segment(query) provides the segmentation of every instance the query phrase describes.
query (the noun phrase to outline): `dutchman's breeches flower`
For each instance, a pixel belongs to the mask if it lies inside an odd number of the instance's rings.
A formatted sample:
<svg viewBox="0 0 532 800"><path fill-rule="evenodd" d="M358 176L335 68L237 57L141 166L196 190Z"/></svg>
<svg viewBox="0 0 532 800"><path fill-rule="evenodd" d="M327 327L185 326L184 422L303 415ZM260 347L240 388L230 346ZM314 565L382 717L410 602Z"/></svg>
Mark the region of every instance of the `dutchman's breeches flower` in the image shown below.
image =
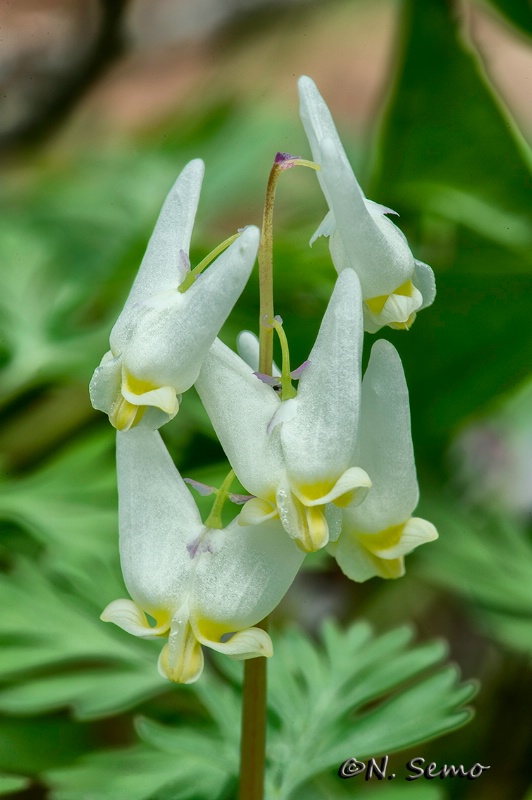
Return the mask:
<svg viewBox="0 0 532 800"><path fill-rule="evenodd" d="M204 170L203 161L195 160L188 164L177 179L164 204L133 287L110 336L110 349L95 372L90 385L91 400L94 407L107 413L113 425L120 430L126 430L138 424L153 430L174 417L179 409L180 395L192 386L198 376L202 361L244 287L254 263L259 241L259 230L252 227L247 228L204 274L200 274L184 292L183 282L190 273L188 253Z"/></svg>
<svg viewBox="0 0 532 800"><path fill-rule="evenodd" d="M369 472L373 485L361 506L347 508L343 511L342 532L340 538L329 547L344 573L354 581L364 581L376 575L385 578L395 578L404 574L404 556L421 544L437 538L437 531L431 523L411 515L418 503L419 495L411 436L408 391L400 359L394 347L385 340L379 340L372 348L369 364L363 379L359 438L354 461Z"/></svg>
<svg viewBox="0 0 532 800"><path fill-rule="evenodd" d="M117 449L121 564L126 585L132 598L113 601L102 613L102 620L112 622L132 634L144 638L168 639L159 657L159 670L164 677L179 683L191 683L199 677L203 668L202 644L238 660L272 655L271 640L265 631L254 626L277 606L292 582L303 560L303 554L286 535L278 521L270 521L258 526L241 527L236 520L222 530L206 528L190 493L174 465L158 433L139 428L117 435Z"/></svg>
<svg viewBox="0 0 532 800"><path fill-rule="evenodd" d="M359 414L362 331L360 287L356 273L347 269L339 276L307 365L301 376L296 398L282 400L272 387L259 380L249 365L217 339L204 362L196 387L226 454L240 482L254 498L246 503L240 517L241 524L256 524L279 517L286 531L304 551L311 552L324 546L339 533L340 507L363 499L371 482L366 472L353 464Z"/></svg>
<svg viewBox="0 0 532 800"><path fill-rule="evenodd" d="M354 269L359 276L364 304L364 324L367 332L375 332L384 326L402 329L410 327L418 311L430 305L435 298L435 280L430 267L414 258L404 235L385 215L397 212L366 199L351 168L330 113L312 80L306 76L299 79L301 117L311 148L314 160L322 169L316 173L329 207L329 212L311 241L321 235L329 236L332 260L338 272L348 268Z"/></svg>

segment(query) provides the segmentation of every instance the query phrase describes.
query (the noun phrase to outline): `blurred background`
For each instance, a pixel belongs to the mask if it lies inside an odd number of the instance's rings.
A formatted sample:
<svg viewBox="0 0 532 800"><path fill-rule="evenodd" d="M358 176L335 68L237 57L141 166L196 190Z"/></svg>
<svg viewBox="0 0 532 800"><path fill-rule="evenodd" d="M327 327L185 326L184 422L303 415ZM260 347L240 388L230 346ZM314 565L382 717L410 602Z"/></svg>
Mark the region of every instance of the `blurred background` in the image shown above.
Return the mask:
<svg viewBox="0 0 532 800"><path fill-rule="evenodd" d="M325 617L369 620L379 632L409 621L421 642L443 636L464 677L481 681L474 720L460 731L391 759L397 765L417 754L440 763L492 765L478 781L453 780L409 789L396 797L530 800L532 793L532 358L532 197L530 145L532 134L532 7L528 0L326 0L0 0L0 597L0 793L22 799L175 798L142 781L145 754L132 721L140 713L161 721L201 721L201 707L191 687L175 689L160 679L155 670L156 649L98 621L103 606L124 593L118 564L113 433L105 417L91 409L86 386L107 345L108 335L126 297L164 197L184 164L195 156L206 160L206 174L191 254L194 263L243 224L260 224L267 175L277 150L310 156L298 113L296 78L310 74L327 101L363 188L371 199L397 210L415 255L435 268L439 292L434 307L420 314L411 332L381 332L400 350L410 388L414 436L422 498L418 513L437 524L441 539L408 558L406 578L350 584L326 555L311 557L274 618L278 630L294 619L313 636ZM276 312L283 316L296 365L306 358L335 279L325 239L306 246L327 209L313 174L295 169L280 181L276 210ZM183 475L217 485L228 467L193 390L163 434ZM257 277L251 281L221 336L231 347L240 328L257 329ZM392 798L393 787L358 782L359 795ZM320 797L348 796L336 779ZM139 772L139 781L114 787L115 778Z"/></svg>

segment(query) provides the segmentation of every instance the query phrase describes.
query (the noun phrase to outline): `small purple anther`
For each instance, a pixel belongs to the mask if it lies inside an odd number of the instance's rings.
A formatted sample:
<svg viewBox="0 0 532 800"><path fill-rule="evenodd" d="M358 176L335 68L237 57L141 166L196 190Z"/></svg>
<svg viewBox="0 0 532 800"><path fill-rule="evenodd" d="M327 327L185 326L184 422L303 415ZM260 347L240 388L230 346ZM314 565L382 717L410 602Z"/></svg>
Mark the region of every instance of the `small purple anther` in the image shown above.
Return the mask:
<svg viewBox="0 0 532 800"><path fill-rule="evenodd" d="M290 372L290 377L295 380L298 380L301 376L304 371L309 365L311 362L308 360L304 361L299 367L294 370Z"/></svg>
<svg viewBox="0 0 532 800"><path fill-rule="evenodd" d="M194 559L199 549L200 545L200 539L198 536L194 541L190 542L186 545L188 553L191 559Z"/></svg>
<svg viewBox="0 0 532 800"><path fill-rule="evenodd" d="M181 262L184 268L185 272L186 273L190 272L191 266L190 260L188 254L182 249L180 249L179 254Z"/></svg>
<svg viewBox="0 0 532 800"><path fill-rule="evenodd" d="M238 505L242 505L255 497L253 495L235 494L231 493L227 496L229 496L230 501Z"/></svg>
<svg viewBox="0 0 532 800"><path fill-rule="evenodd" d="M299 156L295 156L291 154L282 152L278 152L275 157L274 164L283 170L293 167L295 162L302 158Z"/></svg>
<svg viewBox="0 0 532 800"><path fill-rule="evenodd" d="M271 376L263 373L257 372L252 373L260 380L265 383L272 386L276 386L280 385L280 378L277 376Z"/></svg>
<svg viewBox="0 0 532 800"><path fill-rule="evenodd" d="M213 487L189 478L184 478L184 482L191 486L194 489L202 496L208 496L212 494L217 490Z"/></svg>

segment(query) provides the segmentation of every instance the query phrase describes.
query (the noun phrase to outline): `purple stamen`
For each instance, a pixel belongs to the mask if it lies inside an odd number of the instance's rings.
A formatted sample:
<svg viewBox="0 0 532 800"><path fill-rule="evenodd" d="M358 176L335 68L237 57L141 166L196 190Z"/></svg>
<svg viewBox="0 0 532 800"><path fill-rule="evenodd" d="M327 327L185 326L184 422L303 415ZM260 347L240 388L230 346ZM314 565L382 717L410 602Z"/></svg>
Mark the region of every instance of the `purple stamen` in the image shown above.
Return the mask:
<svg viewBox="0 0 532 800"><path fill-rule="evenodd" d="M290 372L290 377L295 380L298 380L301 376L301 375L311 362L309 360L305 360L299 367L294 370Z"/></svg>
<svg viewBox="0 0 532 800"><path fill-rule="evenodd" d="M182 249L180 249L179 254L181 262L184 268L186 273L190 272L191 268L191 265L190 260L188 254Z"/></svg>
<svg viewBox="0 0 532 800"><path fill-rule="evenodd" d="M227 496L229 496L230 501L238 505L242 505L255 497L253 495L235 494L231 493Z"/></svg>
<svg viewBox="0 0 532 800"><path fill-rule="evenodd" d="M212 494L217 491L216 488L189 478L184 478L184 482L191 486L194 489L202 496L207 496Z"/></svg>
<svg viewBox="0 0 532 800"><path fill-rule="evenodd" d="M199 549L200 545L200 539L198 536L194 541L187 544L187 551L191 559L194 559Z"/></svg>
<svg viewBox="0 0 532 800"><path fill-rule="evenodd" d="M271 376L263 373L257 372L252 373L260 380L268 385L275 386L279 385L280 379L278 376Z"/></svg>

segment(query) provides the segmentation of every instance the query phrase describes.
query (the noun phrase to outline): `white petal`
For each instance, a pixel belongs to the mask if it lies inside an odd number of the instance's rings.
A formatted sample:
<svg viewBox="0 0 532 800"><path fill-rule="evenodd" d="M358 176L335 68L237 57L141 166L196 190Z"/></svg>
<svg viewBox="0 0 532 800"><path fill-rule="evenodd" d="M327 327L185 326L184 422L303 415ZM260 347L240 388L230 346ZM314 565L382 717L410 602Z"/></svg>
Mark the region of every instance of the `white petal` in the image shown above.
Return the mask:
<svg viewBox="0 0 532 800"><path fill-rule="evenodd" d="M434 540L438 538L437 530L433 524L423 519L413 517L407 521L402 531L400 539L396 546L380 550L374 550L375 554L384 559L394 559L408 554L420 545Z"/></svg>
<svg viewBox="0 0 532 800"><path fill-rule="evenodd" d="M245 503L238 518L239 524L244 526L249 525L257 525L269 519L275 518L279 514L274 503L255 497Z"/></svg>
<svg viewBox="0 0 532 800"><path fill-rule="evenodd" d="M325 513L325 505L315 506L304 505L291 490L286 481L280 485L276 494L276 500L280 519L284 529L304 553L314 552L327 545L330 537L327 517Z"/></svg>
<svg viewBox="0 0 532 800"><path fill-rule="evenodd" d="M346 514L354 528L367 533L378 532L401 523L410 516L418 501L418 488L410 427L408 391L400 359L394 347L386 340L379 340L372 348L369 364L363 380L359 443L355 463L365 469L371 478L373 485L366 498L360 506L346 510Z"/></svg>
<svg viewBox="0 0 532 800"><path fill-rule="evenodd" d="M196 380L207 352L242 291L253 268L259 241L259 230L249 226L236 241L183 293L177 291L166 294L166 305L149 302L149 307L139 318L124 355L124 363L128 372L140 380L146 380L158 386L172 385L178 393L186 391Z"/></svg>
<svg viewBox="0 0 532 800"><path fill-rule="evenodd" d="M247 364L220 341L216 339L207 356L196 384L196 388L224 450L240 482L249 493L265 498L273 497L279 478L283 471L282 456L278 428L268 435L267 426L282 402L274 390L259 380Z"/></svg>
<svg viewBox="0 0 532 800"><path fill-rule="evenodd" d="M323 505L337 501L344 500L337 503L342 507L348 505L357 505L363 502L372 483L367 473L358 467L351 467L343 473L333 486L327 493L315 498L306 495L295 486L292 487L293 491L300 500L308 507Z"/></svg>
<svg viewBox="0 0 532 800"><path fill-rule="evenodd" d="M164 646L160 654L158 661L158 671L161 676L173 682L184 684L189 684L197 681L203 672L204 664L204 655L200 644L196 639L191 630L188 645L185 649L185 653L181 653L179 658L175 659L171 658L171 648L169 643Z"/></svg>
<svg viewBox="0 0 532 800"><path fill-rule="evenodd" d="M202 636L200 630L197 631L197 635L200 642L205 645L236 660L245 660L259 656L266 657L271 657L273 654L273 646L269 635L263 629L252 627L234 634L231 638L224 642L214 641Z"/></svg>
<svg viewBox="0 0 532 800"><path fill-rule="evenodd" d="M237 351L240 356L253 371L258 371L259 365L259 340L257 336L250 331L244 330L239 333L237 339Z"/></svg>
<svg viewBox="0 0 532 800"><path fill-rule="evenodd" d="M336 221L333 212L329 211L326 215L317 229L311 238L309 244L312 248L313 243L321 236L330 237L336 228Z"/></svg>
<svg viewBox="0 0 532 800"><path fill-rule="evenodd" d="M135 603L128 599L120 599L112 602L105 608L100 617L101 621L112 622L127 632L135 636L149 639L156 638L167 631L170 626L170 617L167 615L160 624L154 626L150 626L145 613Z"/></svg>
<svg viewBox="0 0 532 800"><path fill-rule="evenodd" d="M100 364L96 369L90 382L89 391L91 402L94 408L110 415L114 403L120 398L122 378L122 361L121 356L113 357L110 350L104 356Z"/></svg>
<svg viewBox="0 0 532 800"><path fill-rule="evenodd" d="M420 309L426 308L432 304L436 295L436 287L434 273L430 266L418 260L415 260L415 267L413 281L414 285L421 293L423 300Z"/></svg>
<svg viewBox="0 0 532 800"><path fill-rule="evenodd" d="M215 637L207 632L209 626L217 628L223 633L236 632L257 624L277 606L291 584L303 560L304 555L289 538L278 521L269 521L259 525L242 528L235 519L227 528L224 546L217 554L203 554L197 563L190 602L191 620L195 631L201 631L212 641L220 640L220 635Z"/></svg>
<svg viewBox="0 0 532 800"><path fill-rule="evenodd" d="M112 341L120 349L124 344L124 340L131 315L135 316L137 305L154 295L172 288L176 289L184 278L184 269L181 254L181 249L188 255L190 243L204 172L204 163L196 158L185 167L175 182L164 203L136 278L123 310L112 332Z"/></svg>
<svg viewBox="0 0 532 800"><path fill-rule="evenodd" d="M383 205L370 200L366 198L365 203L368 210L372 216L381 216L387 214L392 214L398 216L398 212L397 212L390 208Z"/></svg>
<svg viewBox="0 0 532 800"><path fill-rule="evenodd" d="M138 393L132 392L129 388L127 384L122 384L122 395L130 404L141 406L153 406L158 408L166 414L170 418L176 415L179 405L175 390L169 386L162 386L156 389Z"/></svg>
<svg viewBox="0 0 532 800"><path fill-rule="evenodd" d="M343 158L333 140L326 138L321 142L323 179L326 183L331 207L336 220L337 231L342 240L350 265L357 273L360 279L364 299L390 294L399 286L411 279L414 269L414 260L403 233L384 215L370 212L351 168L347 169Z"/></svg>
<svg viewBox="0 0 532 800"><path fill-rule="evenodd" d="M194 532L199 533L203 527L200 516L192 496L180 476L158 433L138 428L117 435L117 460L119 503L120 549L123 575L129 592L138 605L150 613L163 609L176 609L181 603L191 571L191 559L186 546L187 541Z"/></svg>
<svg viewBox="0 0 532 800"><path fill-rule="evenodd" d="M412 285L410 295L397 294L393 293L389 295L381 312L377 315L370 314L374 321L378 323L380 328L384 325L390 325L397 328L402 323L408 323L412 315L416 313L421 307L423 300L421 293Z"/></svg>
<svg viewBox="0 0 532 800"><path fill-rule="evenodd" d="M322 143L324 138L328 138L332 141L335 148L346 169L350 170L349 162L345 153L330 112L313 81L306 76L302 76L298 82L300 101L300 116L309 141L314 161L322 166ZM323 169L316 174L329 206L332 211L332 206L329 194L329 182L325 179Z"/></svg>
<svg viewBox="0 0 532 800"><path fill-rule="evenodd" d="M362 342L362 321L360 287L356 275L350 270L344 270L338 278L315 343L309 357L309 363L299 382L296 417L281 426L280 435L290 479L301 487L328 480L332 485L351 464L357 435L358 417L360 398L360 381Z"/></svg>
<svg viewBox="0 0 532 800"><path fill-rule="evenodd" d="M390 578L399 578L405 573L404 563L402 558L386 561L369 552L359 541L356 536L350 536L348 531L344 529L338 541L329 545L328 549L335 558L343 573L352 580L358 582L363 582L373 577Z"/></svg>
<svg viewBox="0 0 532 800"><path fill-rule="evenodd" d="M281 402L267 426L267 432L269 436L272 432L279 424L288 422L296 416L298 406L296 397Z"/></svg>

